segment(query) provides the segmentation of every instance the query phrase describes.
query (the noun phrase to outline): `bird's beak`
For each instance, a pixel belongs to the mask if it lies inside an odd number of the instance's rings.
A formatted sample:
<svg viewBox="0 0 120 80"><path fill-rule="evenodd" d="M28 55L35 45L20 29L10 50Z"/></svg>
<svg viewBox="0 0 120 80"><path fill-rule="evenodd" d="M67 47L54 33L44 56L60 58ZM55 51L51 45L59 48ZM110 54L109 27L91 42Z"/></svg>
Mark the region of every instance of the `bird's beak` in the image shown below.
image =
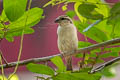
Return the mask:
<svg viewBox="0 0 120 80"><path fill-rule="evenodd" d="M57 17L56 20L53 22L58 23L59 21L59 19Z"/></svg>

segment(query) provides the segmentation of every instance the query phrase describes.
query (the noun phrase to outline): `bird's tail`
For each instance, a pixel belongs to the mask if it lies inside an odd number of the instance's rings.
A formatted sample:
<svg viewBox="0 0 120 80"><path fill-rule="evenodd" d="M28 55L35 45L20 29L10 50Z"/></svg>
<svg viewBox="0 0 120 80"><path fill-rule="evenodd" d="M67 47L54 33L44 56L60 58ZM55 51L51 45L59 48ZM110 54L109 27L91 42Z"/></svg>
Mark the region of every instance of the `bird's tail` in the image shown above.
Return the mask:
<svg viewBox="0 0 120 80"><path fill-rule="evenodd" d="M65 57L65 58L67 69L68 71L72 71L72 56L69 56Z"/></svg>

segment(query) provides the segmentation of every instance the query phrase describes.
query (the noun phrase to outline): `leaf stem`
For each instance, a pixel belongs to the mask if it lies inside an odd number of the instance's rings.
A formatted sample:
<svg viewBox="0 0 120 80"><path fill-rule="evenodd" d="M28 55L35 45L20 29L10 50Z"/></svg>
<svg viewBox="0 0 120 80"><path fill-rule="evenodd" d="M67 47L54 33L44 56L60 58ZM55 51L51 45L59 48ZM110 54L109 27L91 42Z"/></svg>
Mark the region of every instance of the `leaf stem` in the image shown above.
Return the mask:
<svg viewBox="0 0 120 80"><path fill-rule="evenodd" d="M18 57L17 63L13 73L12 73L8 79L9 80L10 80L10 79L17 71L19 64L22 52L23 46L24 34L24 30L26 26L28 18L28 12L26 15L25 26L22 31L22 33L20 43L20 47ZM28 6L28 10L29 10L31 6L32 0L30 0Z"/></svg>
<svg viewBox="0 0 120 80"><path fill-rule="evenodd" d="M4 70L2 60L1 54L2 54L0 51L1 55L0 53L0 59L1 69L3 80L5 80L4 77Z"/></svg>

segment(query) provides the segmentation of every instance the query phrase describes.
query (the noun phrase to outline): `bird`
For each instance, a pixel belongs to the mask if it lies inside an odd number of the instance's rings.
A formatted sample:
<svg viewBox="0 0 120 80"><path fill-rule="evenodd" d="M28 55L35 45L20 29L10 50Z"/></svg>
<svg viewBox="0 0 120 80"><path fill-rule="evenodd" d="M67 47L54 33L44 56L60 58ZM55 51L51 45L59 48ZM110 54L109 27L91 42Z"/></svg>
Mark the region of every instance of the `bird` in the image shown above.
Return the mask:
<svg viewBox="0 0 120 80"><path fill-rule="evenodd" d="M57 33L58 38L57 41L58 48L61 53L68 52L68 53L64 53L67 54L69 55L69 56L65 56L63 55L65 59L67 70L68 71L72 71L72 55L71 55L68 54L71 54L69 52L73 51L76 50L77 50L78 46L78 41L77 30L74 24L73 23L72 19L68 16L66 15L62 15L60 16L55 19L55 23L57 23L58 24Z"/></svg>

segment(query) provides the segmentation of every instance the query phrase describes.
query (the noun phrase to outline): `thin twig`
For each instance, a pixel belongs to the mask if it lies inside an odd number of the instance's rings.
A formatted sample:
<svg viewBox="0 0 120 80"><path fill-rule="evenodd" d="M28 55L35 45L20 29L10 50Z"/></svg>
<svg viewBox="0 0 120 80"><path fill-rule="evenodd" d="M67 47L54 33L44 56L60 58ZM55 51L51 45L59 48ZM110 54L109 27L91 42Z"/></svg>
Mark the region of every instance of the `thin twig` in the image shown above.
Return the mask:
<svg viewBox="0 0 120 80"><path fill-rule="evenodd" d="M116 57L118 58L115 58L102 64L92 69L89 73L94 73L100 71L104 68L120 60L120 57Z"/></svg>
<svg viewBox="0 0 120 80"><path fill-rule="evenodd" d="M9 78L8 76L8 80L10 80L11 77L17 72L20 60L22 53L23 46L24 34L24 30L25 29L27 22L28 18L28 14L26 14L25 25L24 23L24 28L22 31L22 33L20 43L20 47L18 57L17 63L15 68L13 72L10 76ZM31 6L32 0L30 0L28 4L28 10L30 10Z"/></svg>
<svg viewBox="0 0 120 80"><path fill-rule="evenodd" d="M81 60L79 71L82 67L83 68L85 60L86 53L84 51L83 55L82 62Z"/></svg>
<svg viewBox="0 0 120 80"><path fill-rule="evenodd" d="M118 43L120 43L120 38L116 38L116 39L109 40L101 43L95 44L94 45L83 48L81 48L75 51L69 52L71 54L67 54L70 55L74 55L75 54L87 52L101 47L110 45ZM35 63L47 61L50 61L50 59L56 56L64 57L63 56L63 54L61 53L62 54L58 54L50 56L39 58L33 58L25 60L23 60L19 62L19 67L21 65L25 65L29 63ZM4 64L3 66L4 68L8 68L15 67L17 63L18 62L10 62L12 63L8 63L8 65ZM64 56L68 56L67 55L66 53ZM0 64L0 69L2 67ZM67 51L67 53L68 53L68 52Z"/></svg>
<svg viewBox="0 0 120 80"><path fill-rule="evenodd" d="M6 64L8 65L8 63L6 59L3 55L2 51L0 49L0 53L1 57L5 63Z"/></svg>
<svg viewBox="0 0 120 80"><path fill-rule="evenodd" d="M102 19L97 20L95 23L89 25L88 27L83 30L83 32L86 32L95 25L96 25L102 21Z"/></svg>
<svg viewBox="0 0 120 80"><path fill-rule="evenodd" d="M0 56L0 61L1 67L1 71L3 79L4 80L5 80L4 77L5 79L4 75L5 77L4 71L2 59L1 54Z"/></svg>

